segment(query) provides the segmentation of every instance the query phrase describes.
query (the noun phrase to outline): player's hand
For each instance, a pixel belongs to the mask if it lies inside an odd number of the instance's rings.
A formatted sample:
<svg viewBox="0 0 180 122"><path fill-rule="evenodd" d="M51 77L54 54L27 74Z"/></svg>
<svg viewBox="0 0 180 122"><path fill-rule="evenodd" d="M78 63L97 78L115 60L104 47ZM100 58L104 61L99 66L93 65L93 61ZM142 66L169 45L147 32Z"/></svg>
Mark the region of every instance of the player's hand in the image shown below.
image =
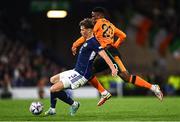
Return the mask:
<svg viewBox="0 0 180 122"><path fill-rule="evenodd" d="M112 70L112 76L115 76L113 77L117 76L118 71L119 70L116 69Z"/></svg>
<svg viewBox="0 0 180 122"><path fill-rule="evenodd" d="M117 65L114 65L114 69L113 67L111 71L112 71L112 76L117 76L118 72L118 70Z"/></svg>
<svg viewBox="0 0 180 122"><path fill-rule="evenodd" d="M75 55L76 55L77 51L77 48L76 47L72 47L71 51L72 49L72 54Z"/></svg>

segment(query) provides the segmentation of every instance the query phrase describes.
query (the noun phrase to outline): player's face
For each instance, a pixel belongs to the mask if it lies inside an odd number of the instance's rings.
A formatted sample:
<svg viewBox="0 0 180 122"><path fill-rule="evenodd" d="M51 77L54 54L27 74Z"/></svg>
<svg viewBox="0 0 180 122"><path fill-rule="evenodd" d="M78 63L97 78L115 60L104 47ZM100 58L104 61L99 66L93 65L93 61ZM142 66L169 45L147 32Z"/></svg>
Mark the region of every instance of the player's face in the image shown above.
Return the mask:
<svg viewBox="0 0 180 122"><path fill-rule="evenodd" d="M89 29L87 29L83 26L81 26L80 29L81 31L80 32L83 37L86 38L89 36Z"/></svg>

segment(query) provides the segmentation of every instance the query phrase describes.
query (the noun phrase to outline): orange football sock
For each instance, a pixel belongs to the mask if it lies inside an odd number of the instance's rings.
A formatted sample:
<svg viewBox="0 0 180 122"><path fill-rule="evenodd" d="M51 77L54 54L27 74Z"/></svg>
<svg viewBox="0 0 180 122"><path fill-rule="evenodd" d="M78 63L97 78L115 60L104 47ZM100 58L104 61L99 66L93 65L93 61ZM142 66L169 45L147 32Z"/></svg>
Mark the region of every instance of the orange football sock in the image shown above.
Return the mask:
<svg viewBox="0 0 180 122"><path fill-rule="evenodd" d="M90 81L91 85L94 87L101 93L107 90L104 89L104 88L99 82L96 77L95 75Z"/></svg>
<svg viewBox="0 0 180 122"><path fill-rule="evenodd" d="M131 75L131 81L130 79L131 83L132 83L136 85L136 86L143 87L149 89L150 89L152 85L143 79L138 76L135 76Z"/></svg>

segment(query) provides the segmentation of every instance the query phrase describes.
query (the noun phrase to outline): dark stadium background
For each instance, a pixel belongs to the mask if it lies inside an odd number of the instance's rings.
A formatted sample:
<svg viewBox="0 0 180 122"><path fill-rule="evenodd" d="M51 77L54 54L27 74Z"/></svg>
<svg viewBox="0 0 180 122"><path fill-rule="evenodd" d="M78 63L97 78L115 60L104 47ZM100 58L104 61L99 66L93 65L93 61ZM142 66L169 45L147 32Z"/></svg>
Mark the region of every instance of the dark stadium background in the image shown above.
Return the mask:
<svg viewBox="0 0 180 122"><path fill-rule="evenodd" d="M78 38L80 37L78 22L85 17L90 17L92 8L99 6L105 7L109 11L110 19L117 26L127 33L127 38L124 44L119 49L126 67L130 72L142 75L144 77L154 83L160 84L166 96L167 95L179 95L180 85L180 26L179 20L180 2L177 0L150 0L146 1L142 0L83 0L4 0L0 2L0 36L1 40L0 53L1 63L0 67L1 88L8 89L8 86L15 87L34 86L38 85L40 89L45 85L50 85L47 82L49 77L65 69L73 68L76 57L72 56L71 49L72 43ZM68 13L67 17L62 19L50 19L45 16L50 7L46 9L42 7L43 2L48 2L48 6L52 6L53 2L58 3L56 9L65 9ZM144 33L141 27L132 22L134 15L140 15L143 19L147 19L148 23L151 28L146 29ZM152 41L152 39L161 29L166 32L163 36L168 39L163 45ZM124 86L131 91L126 94L143 93L148 94L147 91L130 88L133 86ZM141 33L145 35L148 34L148 37L142 41L136 40L136 33ZM15 80L14 72L18 70L21 77ZM31 3L36 2L36 6L40 6L39 8L35 8ZM20 64L17 62L23 62ZM15 48L13 52L13 47Z"/></svg>

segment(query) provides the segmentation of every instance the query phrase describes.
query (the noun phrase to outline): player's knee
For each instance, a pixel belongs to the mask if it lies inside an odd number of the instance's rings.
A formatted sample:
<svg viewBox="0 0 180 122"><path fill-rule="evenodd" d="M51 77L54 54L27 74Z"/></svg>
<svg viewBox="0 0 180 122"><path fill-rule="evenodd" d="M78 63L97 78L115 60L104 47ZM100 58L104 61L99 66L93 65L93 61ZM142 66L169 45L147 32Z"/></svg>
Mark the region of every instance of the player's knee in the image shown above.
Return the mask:
<svg viewBox="0 0 180 122"><path fill-rule="evenodd" d="M52 85L50 88L50 92L52 93L56 91L54 87Z"/></svg>
<svg viewBox="0 0 180 122"><path fill-rule="evenodd" d="M50 78L50 82L54 84L54 82L55 84L58 80L56 76L54 76Z"/></svg>
<svg viewBox="0 0 180 122"><path fill-rule="evenodd" d="M54 79L52 76L50 79L51 84L52 82L53 84Z"/></svg>

